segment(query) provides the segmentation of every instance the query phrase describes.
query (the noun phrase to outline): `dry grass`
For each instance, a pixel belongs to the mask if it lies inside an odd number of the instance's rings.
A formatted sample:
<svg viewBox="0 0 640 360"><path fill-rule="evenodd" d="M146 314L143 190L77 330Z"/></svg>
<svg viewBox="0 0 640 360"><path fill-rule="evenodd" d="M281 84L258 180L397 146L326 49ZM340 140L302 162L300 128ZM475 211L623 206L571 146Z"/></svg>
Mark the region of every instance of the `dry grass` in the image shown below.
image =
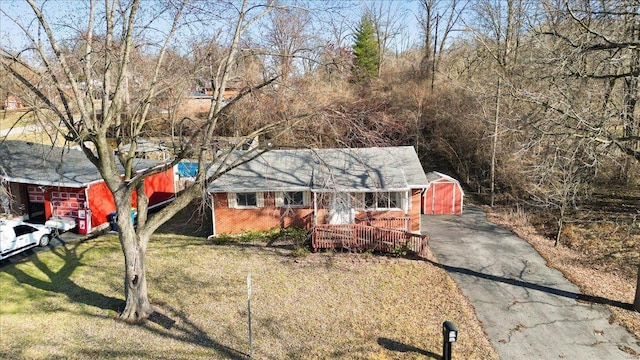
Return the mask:
<svg viewBox="0 0 640 360"><path fill-rule="evenodd" d="M45 126L50 131L43 131L43 124L38 119L34 112L17 111L0 111L0 141L4 139L11 140L18 140L34 142L46 144L51 144L55 141L61 143L64 141L62 135L56 134L50 125Z"/></svg>
<svg viewBox="0 0 640 360"><path fill-rule="evenodd" d="M246 358L248 350L246 277L251 272L253 287L252 308L254 357L261 359L394 359L439 358L441 351L441 323L446 320L454 321L460 329L459 341L454 344L454 359L497 359L468 302L445 272L425 261L384 257L370 254L320 253L301 258L292 257L290 248L281 245L269 246L259 243L216 245L201 238L158 233L150 244L147 261L150 296L160 312L144 325L128 325L117 319L117 310L122 307L123 287L121 276L123 261L117 238L110 235L31 256L21 263L5 266L0 273L0 357L6 359L190 359L205 358L209 359Z"/></svg>
<svg viewBox="0 0 640 360"><path fill-rule="evenodd" d="M15 126L17 127L26 126L36 122L32 112L16 110L11 110L7 111L3 110L0 110L0 130L8 129Z"/></svg>
<svg viewBox="0 0 640 360"><path fill-rule="evenodd" d="M554 241L547 237L542 236L536 228L530 224L529 216L521 211L501 210L494 212L487 208L489 220L495 223L511 229L515 234L529 242L547 261L549 265L563 272L566 277L581 288L584 294L592 296L604 303L611 303L615 305L607 305L612 313L612 321L625 327L640 340L640 313L626 309L619 305L632 304L635 291L640 245L640 236L623 231L627 236L617 236L611 231L607 231L609 221L597 221L583 222L582 226L574 225L568 227L565 231L560 246L554 246ZM610 254L621 254L616 256Z"/></svg>

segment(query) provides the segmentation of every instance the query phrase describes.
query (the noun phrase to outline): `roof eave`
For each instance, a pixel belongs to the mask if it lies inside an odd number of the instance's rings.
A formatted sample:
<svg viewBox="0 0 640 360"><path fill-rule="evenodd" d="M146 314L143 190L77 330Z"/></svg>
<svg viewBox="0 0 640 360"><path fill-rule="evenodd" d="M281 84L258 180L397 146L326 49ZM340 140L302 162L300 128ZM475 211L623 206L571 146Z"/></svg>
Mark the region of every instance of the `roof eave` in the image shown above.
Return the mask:
<svg viewBox="0 0 640 360"><path fill-rule="evenodd" d="M54 182L50 181L29 179L25 178L9 177L1 177L4 179L8 181L8 182L19 183L42 186L66 187L71 188L80 188L87 187L90 183L65 182L58 181Z"/></svg>

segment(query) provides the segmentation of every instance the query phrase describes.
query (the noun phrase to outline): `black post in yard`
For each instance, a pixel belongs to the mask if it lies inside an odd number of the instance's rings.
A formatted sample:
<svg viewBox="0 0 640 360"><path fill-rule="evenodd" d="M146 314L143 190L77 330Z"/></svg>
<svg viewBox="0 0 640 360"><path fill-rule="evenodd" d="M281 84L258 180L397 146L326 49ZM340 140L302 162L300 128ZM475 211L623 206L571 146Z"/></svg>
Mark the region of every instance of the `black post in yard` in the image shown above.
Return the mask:
<svg viewBox="0 0 640 360"><path fill-rule="evenodd" d="M457 329L453 323L449 321L445 321L443 324L443 355L442 360L451 360L452 343L457 340Z"/></svg>

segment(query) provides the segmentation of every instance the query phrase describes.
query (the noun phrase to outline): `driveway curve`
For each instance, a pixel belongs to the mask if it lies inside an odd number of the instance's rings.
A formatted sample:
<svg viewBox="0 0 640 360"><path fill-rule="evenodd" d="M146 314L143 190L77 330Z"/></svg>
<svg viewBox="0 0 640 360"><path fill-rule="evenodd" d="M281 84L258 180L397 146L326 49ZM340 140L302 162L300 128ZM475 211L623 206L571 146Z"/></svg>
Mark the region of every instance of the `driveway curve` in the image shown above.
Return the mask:
<svg viewBox="0 0 640 360"><path fill-rule="evenodd" d="M423 216L424 233L431 237L430 246L439 261L438 265L446 269L472 303L488 337L502 359L639 359L640 341L622 327L608 322L611 314L601 301L577 301L590 298L581 294L579 288L566 279L560 272L547 266L545 260L526 242L507 230L487 221L484 211L476 207L466 207L464 215L440 216ZM459 329L460 336L464 336L464 329Z"/></svg>

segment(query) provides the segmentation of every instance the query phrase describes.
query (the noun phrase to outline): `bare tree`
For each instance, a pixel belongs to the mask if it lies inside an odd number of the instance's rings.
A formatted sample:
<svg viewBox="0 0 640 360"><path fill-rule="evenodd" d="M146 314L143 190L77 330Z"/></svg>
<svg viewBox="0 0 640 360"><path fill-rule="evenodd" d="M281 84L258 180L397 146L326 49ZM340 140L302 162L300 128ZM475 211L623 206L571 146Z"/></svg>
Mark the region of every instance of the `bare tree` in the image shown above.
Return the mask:
<svg viewBox="0 0 640 360"><path fill-rule="evenodd" d="M155 230L193 200L202 197L207 183L240 162L247 161L267 149L259 148L231 162L230 155L234 148L220 154L214 151L212 141L224 114L243 97L274 82L276 78L264 78L258 83L245 86L234 99L226 100L223 91L232 76L241 52L242 38L256 21L279 8L266 3L257 5L246 0L236 6L222 2L218 3L185 0L150 3L138 0L124 1L106 1L100 6L98 1L72 3L72 19L54 18L50 7L54 3L26 0L32 12L32 18L17 18L6 12L2 14L22 30L26 44L23 48L0 47L0 66L37 98L36 106L49 112L66 142L78 145L99 171L115 200L120 241L125 259L125 289L126 305L120 317L129 321L143 321L154 311L148 296L145 263L148 240ZM213 35L209 30L216 21L226 30L218 61L211 64L209 79L214 85L214 96L204 121L193 135L179 137L175 145L175 158L139 172L134 166L136 148L154 119L152 113L157 100L176 84L164 76L171 67L170 49L179 46L178 35L182 31L200 31L199 35ZM200 165L194 184L185 189L175 200L153 215L148 215L148 201L143 190L145 178L173 166L187 156L195 157ZM255 128L244 136L249 138L268 133L275 137L288 122L288 117L278 122ZM134 228L130 214L132 196L137 197L138 225ZM74 37L82 40L75 52L64 51L66 40ZM108 140L109 134L114 134L118 144L116 155ZM74 22L65 27L65 20ZM49 88L43 87L41 78Z"/></svg>
<svg viewBox="0 0 640 360"><path fill-rule="evenodd" d="M308 29L311 21L311 17L307 9L300 7L291 7L282 11L276 12L271 12L268 17L268 21L265 36L267 48L277 55L274 59L276 69L276 73L280 74L284 82L293 74L300 73L296 70L294 60L302 53L308 53L310 49Z"/></svg>
<svg viewBox="0 0 640 360"><path fill-rule="evenodd" d="M539 56L528 62L529 68L536 76L521 93L523 99L537 105L540 113L532 118L533 125L547 136L588 140L590 152L602 159L606 157L616 157L626 164L621 172L626 180L630 179L631 164L637 166L640 161L640 118L637 104L640 73L640 6L637 1L606 2L587 0L575 1L545 1L540 24L536 29L532 50ZM640 311L640 265L634 308Z"/></svg>
<svg viewBox="0 0 640 360"><path fill-rule="evenodd" d="M536 147L531 151L527 152L528 156L536 156L536 161L532 162L527 173L531 181L527 189L534 206L546 209L550 214L554 214L557 225L555 241L555 247L559 243L564 226L569 217L569 213L586 193L595 172L595 159L586 140L582 139L575 141L570 138L556 143L556 147L549 147L545 144Z"/></svg>
<svg viewBox="0 0 640 360"><path fill-rule="evenodd" d="M433 91L434 78L442 55L452 32L455 31L461 17L467 9L470 0L455 0L451 1L429 0L421 0L420 7L421 12L418 16L419 21L423 35L423 55L420 67L421 74L426 77L429 73L432 79L432 89Z"/></svg>
<svg viewBox="0 0 640 360"><path fill-rule="evenodd" d="M499 134L510 125L504 124L509 115L502 110L512 108L510 104L502 105L507 99L503 98L504 88L514 88L520 79L517 69L519 62L519 54L527 23L527 15L530 11L530 2L526 0L510 0L503 2L494 2L487 0L479 0L474 3L475 21L472 27L476 42L480 45L478 49L489 69L488 83L494 88L493 92L495 96L492 116L486 118L487 121L492 123L491 140L490 187L490 203L493 207L496 190L497 155L499 146Z"/></svg>
<svg viewBox="0 0 640 360"><path fill-rule="evenodd" d="M378 48L378 74L382 74L382 69L386 59L388 50L391 44L401 33L404 26L402 20L406 15L407 11L398 7L396 2L378 2L373 3L366 7L365 11L370 17L374 25Z"/></svg>

